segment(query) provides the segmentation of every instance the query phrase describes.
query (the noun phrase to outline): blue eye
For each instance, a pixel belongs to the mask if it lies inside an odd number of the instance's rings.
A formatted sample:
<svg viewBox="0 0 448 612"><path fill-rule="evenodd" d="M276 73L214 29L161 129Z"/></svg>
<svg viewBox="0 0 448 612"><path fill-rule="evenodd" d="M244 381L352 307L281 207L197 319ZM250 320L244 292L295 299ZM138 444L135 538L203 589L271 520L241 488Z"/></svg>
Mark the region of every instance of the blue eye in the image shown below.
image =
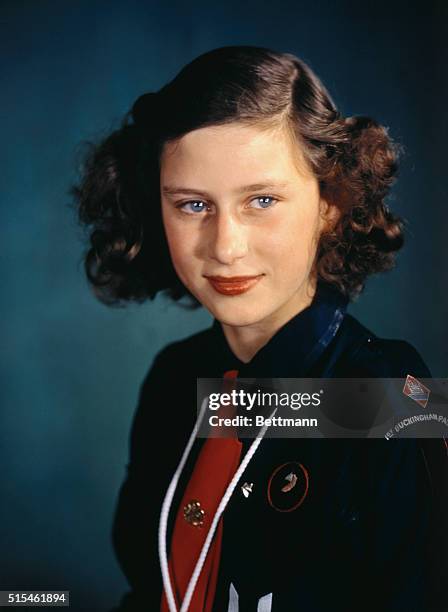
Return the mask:
<svg viewBox="0 0 448 612"><path fill-rule="evenodd" d="M193 200L182 203L177 207L186 214L194 215L200 213L210 210L207 204L200 200ZM260 201L260 206L250 206L250 208L255 208L260 210L271 208L278 201L272 196L257 196L251 201Z"/></svg>
<svg viewBox="0 0 448 612"><path fill-rule="evenodd" d="M264 200L260 207L255 207L264 209L272 207L274 202L276 202L275 198L271 196L258 196L253 200ZM271 200L271 202L266 202L266 200Z"/></svg>
<svg viewBox="0 0 448 612"><path fill-rule="evenodd" d="M179 208L188 214L194 214L202 212L202 211L207 209L207 207L204 203L204 202L197 200L199 201L189 201L184 203L179 206ZM188 206L189 207L191 206L188 211L184 208ZM200 207L196 207L197 204L203 205Z"/></svg>

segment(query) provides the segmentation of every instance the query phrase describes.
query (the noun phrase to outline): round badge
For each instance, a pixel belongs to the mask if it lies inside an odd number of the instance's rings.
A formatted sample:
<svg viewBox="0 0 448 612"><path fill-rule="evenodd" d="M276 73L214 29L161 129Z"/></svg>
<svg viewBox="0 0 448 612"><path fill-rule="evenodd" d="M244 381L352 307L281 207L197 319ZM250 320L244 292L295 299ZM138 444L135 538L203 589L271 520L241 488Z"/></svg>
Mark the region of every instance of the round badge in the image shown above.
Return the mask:
<svg viewBox="0 0 448 612"><path fill-rule="evenodd" d="M195 500L192 500L184 506L183 511L184 518L187 522L193 526L198 527L196 526L202 527L204 522L205 511L203 510L199 501Z"/></svg>
<svg viewBox="0 0 448 612"><path fill-rule="evenodd" d="M267 489L267 498L271 507L280 512L290 512L298 509L307 496L309 487L309 475L307 470L300 462L288 462L279 466L274 470L269 479Z"/></svg>

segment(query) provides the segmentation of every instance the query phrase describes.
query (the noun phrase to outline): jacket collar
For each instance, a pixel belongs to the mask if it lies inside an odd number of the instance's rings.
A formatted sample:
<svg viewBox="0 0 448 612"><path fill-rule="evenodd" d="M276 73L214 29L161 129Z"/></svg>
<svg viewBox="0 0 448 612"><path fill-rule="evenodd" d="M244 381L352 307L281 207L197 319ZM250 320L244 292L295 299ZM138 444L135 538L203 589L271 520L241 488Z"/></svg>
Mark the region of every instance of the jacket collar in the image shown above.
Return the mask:
<svg viewBox="0 0 448 612"><path fill-rule="evenodd" d="M305 377L306 373L317 360L337 332L344 317L349 300L333 285L319 280L315 295L311 304L292 318L257 352L249 363L245 363L239 360L230 349L226 339L220 322L215 318L211 329L216 350L224 357L222 363L223 370L236 369L240 378L249 377L264 377L268 378L277 377Z"/></svg>

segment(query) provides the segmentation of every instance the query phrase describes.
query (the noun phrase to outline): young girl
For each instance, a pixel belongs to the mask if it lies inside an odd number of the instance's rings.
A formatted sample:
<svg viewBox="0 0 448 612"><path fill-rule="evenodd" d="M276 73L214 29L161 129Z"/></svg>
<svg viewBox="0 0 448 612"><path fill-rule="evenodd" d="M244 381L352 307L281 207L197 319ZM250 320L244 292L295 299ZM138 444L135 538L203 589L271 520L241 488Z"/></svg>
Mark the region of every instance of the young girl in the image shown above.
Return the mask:
<svg viewBox="0 0 448 612"><path fill-rule="evenodd" d="M368 117L343 117L315 73L295 55L241 45L213 50L195 59L159 91L140 96L119 128L90 152L80 184L74 188L81 221L91 229L91 245L86 255L86 273L97 296L107 303L153 298L160 291L190 307L204 306L214 318L212 327L166 347L157 355L143 383L130 437L130 455L114 518L113 540L117 558L132 588L120 604L119 612L151 610L325 612L329 610L421 611L446 610L443 585L447 577L447 450L443 439L419 440L271 439L194 439L197 378L237 378L362 377L431 377L430 372L415 348L406 341L380 339L347 312L348 304L360 294L369 275L393 268L395 255L403 243L403 223L384 203L397 171L398 150L384 127Z"/></svg>

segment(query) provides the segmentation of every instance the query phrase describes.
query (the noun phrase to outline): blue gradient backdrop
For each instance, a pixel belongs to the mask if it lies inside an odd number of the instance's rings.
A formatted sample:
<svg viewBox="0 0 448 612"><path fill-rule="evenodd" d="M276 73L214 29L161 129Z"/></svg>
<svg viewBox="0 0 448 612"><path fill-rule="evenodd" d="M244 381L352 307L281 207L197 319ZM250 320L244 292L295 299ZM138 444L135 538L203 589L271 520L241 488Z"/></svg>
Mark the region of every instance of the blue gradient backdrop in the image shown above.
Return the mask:
<svg viewBox="0 0 448 612"><path fill-rule="evenodd" d="M443 3L274 2L265 4L249 0L243 3L103 1L15 1L0 3L2 135L1 158L2 254L1 431L0 460L2 477L0 589L70 589L73 610L109 610L128 587L114 558L110 537L111 521L127 458L129 430L140 384L156 352L168 341L183 337L209 325L212 317L203 311L179 315L179 308L159 298L154 303L113 310L97 302L89 290L82 271L82 234L71 211L67 191L75 177L77 146L82 139L97 139L116 126L137 95L160 87L186 63L210 48L232 44L254 44L295 53L307 61L323 79L344 114L369 114L390 127L390 134L407 147L400 178L389 204L409 221L408 241L395 271L372 280L351 312L380 336L409 339L422 354L436 376L447 376L447 195L446 176L447 10Z"/></svg>

